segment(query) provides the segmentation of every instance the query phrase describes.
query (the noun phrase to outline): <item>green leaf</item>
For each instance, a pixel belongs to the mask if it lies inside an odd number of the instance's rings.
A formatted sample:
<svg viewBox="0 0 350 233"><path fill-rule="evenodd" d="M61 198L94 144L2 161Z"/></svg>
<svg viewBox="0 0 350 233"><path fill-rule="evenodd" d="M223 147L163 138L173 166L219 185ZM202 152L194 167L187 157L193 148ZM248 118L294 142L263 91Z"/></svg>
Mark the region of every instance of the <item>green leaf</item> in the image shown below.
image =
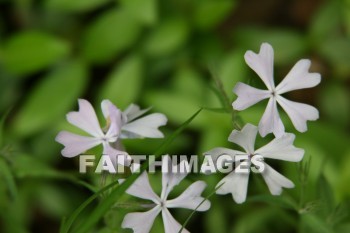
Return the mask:
<svg viewBox="0 0 350 233"><path fill-rule="evenodd" d="M216 26L224 20L225 20L230 13L233 9L236 4L236 1L232 0L200 0L196 2L194 16L194 21L197 28L204 30L209 30Z"/></svg>
<svg viewBox="0 0 350 233"><path fill-rule="evenodd" d="M108 99L115 103L119 108L123 109L136 100L141 90L143 73L143 61L141 57L137 55L134 55L127 58L120 63L117 64L112 72L108 77L106 81L99 92L99 100Z"/></svg>
<svg viewBox="0 0 350 233"><path fill-rule="evenodd" d="M335 124L343 129L349 125L350 113L350 96L347 86L343 85L329 83L328 85L324 85L319 96L320 96L320 106L323 110L322 112Z"/></svg>
<svg viewBox="0 0 350 233"><path fill-rule="evenodd" d="M3 61L5 69L14 74L23 75L35 72L47 67L53 64L64 57L68 55L70 48L68 43L51 35L40 32L30 31L26 31L17 34L8 39L5 44L2 50Z"/></svg>
<svg viewBox="0 0 350 233"><path fill-rule="evenodd" d="M295 31L284 29L270 29L256 28L250 27L252 28L243 28L239 30L236 30L234 38L243 49L248 49L253 51L258 52L260 47L261 43L265 42L269 43L273 46L275 54L275 64L284 64L293 63L302 56L303 56L308 47L307 41L302 35Z"/></svg>
<svg viewBox="0 0 350 233"><path fill-rule="evenodd" d="M314 15L313 19L312 19L309 31L311 37L314 44L319 44L317 43L321 42L327 37L336 33L339 28L341 22L340 7L339 1L325 1L324 3L317 11Z"/></svg>
<svg viewBox="0 0 350 233"><path fill-rule="evenodd" d="M333 231L327 223L327 222L320 218L316 215L312 214L304 214L306 215L302 215L302 222L304 230L304 231L301 232L322 233L333 233Z"/></svg>
<svg viewBox="0 0 350 233"><path fill-rule="evenodd" d="M113 9L106 12L98 18L90 25L88 27L82 41L82 51L85 58L94 63L102 63L108 61L122 52L132 47L132 46L136 41L141 31L141 26L139 22L131 16L127 11Z"/></svg>
<svg viewBox="0 0 350 233"><path fill-rule="evenodd" d="M234 50L226 55L220 62L218 72L218 76L222 82L224 88L226 92L229 97L233 97L233 89L236 83L240 81L244 81L244 78L247 74L247 67L249 67L245 64L244 57L244 52L238 50Z"/></svg>
<svg viewBox="0 0 350 233"><path fill-rule="evenodd" d="M145 94L145 100L147 105L154 106L154 109L159 111L165 113L170 120L178 124L179 124L185 120L187 115L189 115L195 109L199 108L201 106L197 102L181 94L165 92L157 92L153 91ZM191 127L197 127L199 128L205 125L206 121L205 117L206 116L202 115L197 118L194 121L191 125Z"/></svg>
<svg viewBox="0 0 350 233"><path fill-rule="evenodd" d="M57 11L76 12L83 12L95 9L96 8L105 4L112 0L73 0L75 1L67 0L46 0L45 5L48 9Z"/></svg>
<svg viewBox="0 0 350 233"><path fill-rule="evenodd" d="M322 204L324 208L324 212L326 215L327 217L335 208L335 200L332 187L330 185L323 174L321 174L318 180L317 189L318 187L318 193L321 198Z"/></svg>
<svg viewBox="0 0 350 233"><path fill-rule="evenodd" d="M140 173L135 173L130 176L120 185L111 192L109 196L106 197L84 221L83 225L78 227L74 232L79 233L83 233L87 232L102 218L104 214L108 212L112 205L118 201L132 183L137 179L140 174L148 168L148 162L146 161L141 167ZM61 227L60 233L68 233L72 225L76 219L85 208L102 193L108 190L116 185L118 182L117 180L99 191L92 196L81 205L74 212ZM161 156L166 150L166 149L179 134L191 123L196 116L200 113L201 109L200 109L180 126L174 133L167 138L165 140L154 154L157 157Z"/></svg>
<svg viewBox="0 0 350 233"><path fill-rule="evenodd" d="M347 36L350 37L350 0L345 0L341 2L343 3L343 4L342 8L344 16L343 18L344 22L347 32Z"/></svg>
<svg viewBox="0 0 350 233"><path fill-rule="evenodd" d="M4 145L4 128L5 122L9 113L10 113L10 110L9 110L1 117L0 122L0 150Z"/></svg>
<svg viewBox="0 0 350 233"><path fill-rule="evenodd" d="M347 78L350 73L349 60L350 62L350 38L336 37L330 37L332 38L322 40L322 42L317 49L318 49L319 54L332 65L335 72L337 76L339 76L343 78Z"/></svg>
<svg viewBox="0 0 350 233"><path fill-rule="evenodd" d="M20 136L28 136L48 127L58 120L63 117L72 106L76 100L82 93L85 88L88 74L85 65L77 61L71 61L59 67L47 76L43 77L41 81L37 85L30 93L25 102L24 105L18 113L14 122L14 131Z"/></svg>
<svg viewBox="0 0 350 233"><path fill-rule="evenodd" d="M157 0L119 0L124 8L129 14L142 23L146 25L153 25L157 20Z"/></svg>
<svg viewBox="0 0 350 233"><path fill-rule="evenodd" d="M13 198L13 199L17 197L17 192L18 194L16 182L11 169L9 165L3 157L1 157L2 155L0 154L0 177L3 177L3 179L5 182L7 186L7 188L10 194L11 198Z"/></svg>
<svg viewBox="0 0 350 233"><path fill-rule="evenodd" d="M256 195L248 198L247 202L262 202L280 207L285 209L296 210L298 209L298 204L292 199L291 198L284 195L282 196L261 195Z"/></svg>
<svg viewBox="0 0 350 233"><path fill-rule="evenodd" d="M157 57L158 56L163 56L171 53L175 51L181 47L186 41L189 35L189 31L188 24L184 20L178 18L168 19L163 21L151 34L146 40L144 47L146 54Z"/></svg>
<svg viewBox="0 0 350 233"><path fill-rule="evenodd" d="M52 168L35 157L24 154L13 157L13 172L18 179L32 178L53 179L69 181L75 184L77 184L85 187L94 193L96 191L94 187L84 181L80 180L74 176L63 172L61 172Z"/></svg>

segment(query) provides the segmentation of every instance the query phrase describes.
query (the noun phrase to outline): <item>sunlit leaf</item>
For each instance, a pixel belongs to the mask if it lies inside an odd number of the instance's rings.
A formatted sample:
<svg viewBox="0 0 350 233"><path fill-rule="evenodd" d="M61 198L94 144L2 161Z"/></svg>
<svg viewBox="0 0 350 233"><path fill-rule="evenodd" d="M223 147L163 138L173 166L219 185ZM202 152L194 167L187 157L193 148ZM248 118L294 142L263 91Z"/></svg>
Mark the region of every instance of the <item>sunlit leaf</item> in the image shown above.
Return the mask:
<svg viewBox="0 0 350 233"><path fill-rule="evenodd" d="M119 108L123 109L127 107L131 103L135 102L140 93L142 84L143 70L143 61L141 57L137 55L134 55L127 58L120 63L117 64L114 69L108 77L106 81L103 85L99 93L99 100L108 99L115 103Z"/></svg>
<svg viewBox="0 0 350 233"><path fill-rule="evenodd" d="M141 26L139 21L132 17L128 12L121 9L113 9L104 13L100 16L88 26L82 41L82 51L84 56L90 61L100 63L108 61L122 52L130 48L136 41L141 31Z"/></svg>
<svg viewBox="0 0 350 233"><path fill-rule="evenodd" d="M189 31L188 24L183 20L179 18L172 19L167 19L160 23L150 35L145 42L144 48L146 53L152 56L161 56L166 55L173 52L181 47L186 41L189 35Z"/></svg>
<svg viewBox="0 0 350 233"><path fill-rule="evenodd" d="M216 26L224 20L229 14L232 10L236 4L236 1L232 0L201 0L196 2L194 14L194 21L197 27L200 29L208 30Z"/></svg>
<svg viewBox="0 0 350 233"><path fill-rule="evenodd" d="M35 72L53 64L64 57L69 54L70 47L68 43L49 34L43 32L33 31L25 31L15 35L11 37L6 41L1 55L3 60L4 66L8 71L15 74L22 75L30 73Z"/></svg>
<svg viewBox="0 0 350 233"><path fill-rule="evenodd" d="M88 74L85 65L77 61L70 61L58 67L48 75L42 78L35 88L33 89L18 113L13 126L16 133L21 136L27 136L37 132L51 125L58 120L64 117L67 112L81 95L86 85Z"/></svg>
<svg viewBox="0 0 350 233"><path fill-rule="evenodd" d="M134 17L140 21L140 22L145 24L148 25L153 25L157 20L158 9L158 5L157 0L119 0L124 8Z"/></svg>

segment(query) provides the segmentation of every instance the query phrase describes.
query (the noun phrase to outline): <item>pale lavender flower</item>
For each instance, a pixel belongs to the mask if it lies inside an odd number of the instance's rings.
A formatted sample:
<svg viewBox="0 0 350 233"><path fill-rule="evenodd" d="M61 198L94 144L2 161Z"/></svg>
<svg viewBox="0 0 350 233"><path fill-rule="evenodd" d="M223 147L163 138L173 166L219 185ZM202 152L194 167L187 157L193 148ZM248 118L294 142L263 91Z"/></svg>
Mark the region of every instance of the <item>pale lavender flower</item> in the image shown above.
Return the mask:
<svg viewBox="0 0 350 233"><path fill-rule="evenodd" d="M310 60L304 59L297 62L281 83L275 87L273 72L273 68L274 52L272 47L267 43L262 43L259 54L257 54L251 51L247 51L245 55L245 61L258 75L262 79L268 90L261 90L239 82L235 87L233 91L238 97L233 104L233 108L237 110L243 110L265 99L269 99L266 109L259 123L259 133L263 136L273 132L276 137L280 137L285 131L284 126L279 115L277 107L277 103L283 108L291 120L294 126L299 132L303 132L307 131L307 126L306 122L309 120L317 120L319 117L319 113L317 109L312 106L306 104L290 101L280 95L290 91L313 87L319 84L321 80L320 74L316 73L309 73L310 64L311 64Z"/></svg>
<svg viewBox="0 0 350 233"><path fill-rule="evenodd" d="M240 146L244 151L239 151L226 148L215 148L205 153L206 155L210 155L215 160L222 155L229 155L233 160L237 156L246 155L248 159L246 166L250 168L252 164L250 158L255 155L259 155L264 159L275 159L296 162L300 161L303 158L304 150L293 146L293 144L295 137L293 134L285 134L279 138L275 138L269 143L259 149L255 150L254 147L258 129L256 126L250 124L246 124L241 131L233 130L228 140ZM242 203L246 200L250 170L251 169L247 169L247 172L237 172L241 165L241 164L236 166L235 170L231 172L220 181L217 186L218 190L215 192L218 194L226 194L231 193L234 200L238 203ZM261 173L272 195L280 195L282 191L282 188L293 188L294 186L293 182L288 179L269 166L265 161L262 161L264 169Z"/></svg>
<svg viewBox="0 0 350 233"><path fill-rule="evenodd" d="M134 233L149 233L156 217L161 213L164 225L165 233L178 233L183 226L175 220L168 209L175 208L182 208L194 210L197 208L197 211L207 211L210 207L210 202L204 199L201 195L206 186L205 182L201 181L197 181L190 185L181 195L174 199L168 201L168 196L172 189L177 185L185 178L187 174L178 172L174 173L175 166L171 162L169 156L165 156L163 160L163 166L169 166L168 172L163 172L162 177L162 189L160 197L154 192L149 182L148 174L144 171L135 182L131 185L127 191L127 193L133 196L152 201L154 203L151 210L144 212L136 212L127 214L124 219L122 225L123 228L129 228L133 229ZM181 232L188 232L185 228Z"/></svg>

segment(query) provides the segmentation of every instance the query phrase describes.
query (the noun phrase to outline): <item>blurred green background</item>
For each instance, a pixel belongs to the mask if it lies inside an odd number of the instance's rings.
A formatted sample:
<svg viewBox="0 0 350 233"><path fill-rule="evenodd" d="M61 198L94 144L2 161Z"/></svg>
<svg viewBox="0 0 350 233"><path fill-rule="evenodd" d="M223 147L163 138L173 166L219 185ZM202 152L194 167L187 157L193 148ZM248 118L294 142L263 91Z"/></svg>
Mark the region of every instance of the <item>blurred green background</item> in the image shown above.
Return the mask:
<svg viewBox="0 0 350 233"><path fill-rule="evenodd" d="M77 98L87 98L99 113L101 99L109 99L122 109L133 102L145 107L153 106L151 111L164 113L169 119L169 124L161 130L168 136L200 107L222 108L222 98L213 80L213 75L221 80L230 99L234 100L233 87L239 80L261 88L263 84L244 62L243 55L247 49L257 52L262 41L271 43L275 50L275 80L280 81L300 58L312 59L311 71L322 73L322 82L318 87L289 93L288 98L314 105L320 110L320 121L308 123L309 131L303 134L296 132L287 117L282 114L288 131L297 134L296 146L306 149L303 165L285 162L270 162L276 169L294 181L296 189L284 191L281 197L271 197L262 178L256 174L251 178L247 203L236 205L230 195L211 197L212 207L208 212L195 214L187 227L191 232L218 233L283 232L350 233L350 136L350 0L292 0L86 0L0 0L0 110L1 114L0 151L0 232L58 232L62 217L67 216L93 193L80 184L81 179L101 188L101 177L93 174L83 176L78 174L77 159L63 158L60 154L61 146L53 140L56 134L64 128L72 129L65 120L66 113L77 109ZM168 149L169 154L199 154L218 146L233 147L226 140L233 127L229 113L203 110L190 126ZM112 208L93 232L132 232L120 229L120 223L128 209ZM130 154L153 154L162 141L157 139L123 141ZM208 182L207 194L211 192L222 176L192 175L173 192L179 193L194 180L202 179ZM239 114L243 120L257 125L266 103L261 103ZM190 213L187 209L172 212L182 224ZM154 232L164 232L160 217L154 227ZM154 187L160 189L159 177L151 176ZM124 202L140 201L125 196ZM261 146L268 138L257 141Z"/></svg>

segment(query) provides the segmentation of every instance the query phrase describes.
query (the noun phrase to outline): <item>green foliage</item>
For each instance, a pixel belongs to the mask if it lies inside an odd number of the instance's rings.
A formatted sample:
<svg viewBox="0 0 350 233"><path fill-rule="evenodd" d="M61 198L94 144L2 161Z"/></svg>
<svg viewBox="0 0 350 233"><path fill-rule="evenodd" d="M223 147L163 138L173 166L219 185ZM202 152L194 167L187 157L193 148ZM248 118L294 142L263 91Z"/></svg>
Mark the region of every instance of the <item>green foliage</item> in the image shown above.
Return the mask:
<svg viewBox="0 0 350 233"><path fill-rule="evenodd" d="M193 14L195 26L202 30L209 30L217 26L224 20L228 17L229 14L233 9L236 3L236 1L232 0L198 0L200 1L195 1L196 4L194 8L194 14Z"/></svg>
<svg viewBox="0 0 350 233"><path fill-rule="evenodd" d="M14 74L21 75L29 74L45 68L53 64L68 55L70 50L69 43L44 32L36 31L24 31L13 36L6 41L2 49L2 58L5 68L10 72Z"/></svg>
<svg viewBox="0 0 350 233"><path fill-rule="evenodd" d="M96 63L102 63L110 60L124 51L130 48L136 41L142 29L139 21L129 15L129 14L126 10L119 8L121 9L111 9L104 13L88 26L81 42L83 56L89 61Z"/></svg>
<svg viewBox="0 0 350 233"><path fill-rule="evenodd" d="M45 4L47 8L51 10L55 10L67 12L83 12L91 10L96 8L112 0L77 0L73 1L67 0L46 0Z"/></svg>
<svg viewBox="0 0 350 233"><path fill-rule="evenodd" d="M43 77L28 97L20 111L17 115L14 126L14 131L20 136L28 136L41 130L49 126L54 122L62 118L73 105L79 97L86 86L88 75L85 65L78 61L71 61L59 66L49 74Z"/></svg>
<svg viewBox="0 0 350 233"><path fill-rule="evenodd" d="M142 79L144 74L143 62L142 58L138 55L132 55L129 57L124 59L122 63L118 64L107 78L106 82L103 85L99 93L100 98L98 102L104 99L109 99L119 107L122 109L126 108L131 103L135 102L141 90L142 83Z"/></svg>
<svg viewBox="0 0 350 233"><path fill-rule="evenodd" d="M158 1L156 0L119 0L119 1L122 5L128 12L131 16L137 19L142 23L146 25L153 25L157 22L158 18Z"/></svg>
<svg viewBox="0 0 350 233"><path fill-rule="evenodd" d="M183 20L179 18L173 18L165 21L160 24L150 35L146 40L144 46L145 53L151 56L163 56L173 52L180 48L186 41L189 35L189 31L187 23Z"/></svg>
<svg viewBox="0 0 350 233"><path fill-rule="evenodd" d="M349 132L350 102L349 91L350 65L350 0L300 1L272 1L199 0L78 0L0 1L0 209L0 232L56 232L62 220L61 232L131 232L120 227L123 217L132 210L116 205L135 200L122 194L137 176L131 176L123 186L117 186L117 176L109 176L105 187L101 176L94 174L77 175L78 158L67 159L61 156L62 145L53 140L59 131L81 132L66 121L65 114L77 110L77 98L88 99L100 115L100 100L109 99L122 110L132 103L167 115L168 126L160 128L166 138L161 151L170 154L199 154L216 147L233 147L227 139L233 127L241 127L245 121L258 125L266 105L266 100L232 116L231 102L237 97L231 92L237 82L245 82L258 88L264 85L243 60L246 50L258 51L262 42L268 42L275 48L274 75L277 82L282 79L299 59L311 59L311 71L322 73L322 82L317 87L288 93L286 97L315 106L320 112L320 121L308 123L308 131L304 133L297 132L286 114L280 111L287 132L296 133L295 146L305 149L305 156L301 166L273 161L276 169L294 182L296 188L283 191L281 196L271 196L261 178L252 179L246 203L239 205L234 203L231 196L211 196L212 208L207 212L194 215L186 227L192 232L244 233L255 232L341 233L350 232L349 200L350 158ZM123 140L124 147L132 154L152 154L159 149L160 139L130 140ZM223 176L201 176L208 185L208 194ZM171 210L182 225L190 212L185 210ZM197 108L204 108L201 113L176 131L177 126L182 124ZM156 218L153 232L163 232L163 226L161 218ZM160 191L160 176L150 177L154 189ZM188 176L179 189L187 187L194 177ZM98 147L88 152L100 153L102 148ZM257 143L268 142L270 136Z"/></svg>

